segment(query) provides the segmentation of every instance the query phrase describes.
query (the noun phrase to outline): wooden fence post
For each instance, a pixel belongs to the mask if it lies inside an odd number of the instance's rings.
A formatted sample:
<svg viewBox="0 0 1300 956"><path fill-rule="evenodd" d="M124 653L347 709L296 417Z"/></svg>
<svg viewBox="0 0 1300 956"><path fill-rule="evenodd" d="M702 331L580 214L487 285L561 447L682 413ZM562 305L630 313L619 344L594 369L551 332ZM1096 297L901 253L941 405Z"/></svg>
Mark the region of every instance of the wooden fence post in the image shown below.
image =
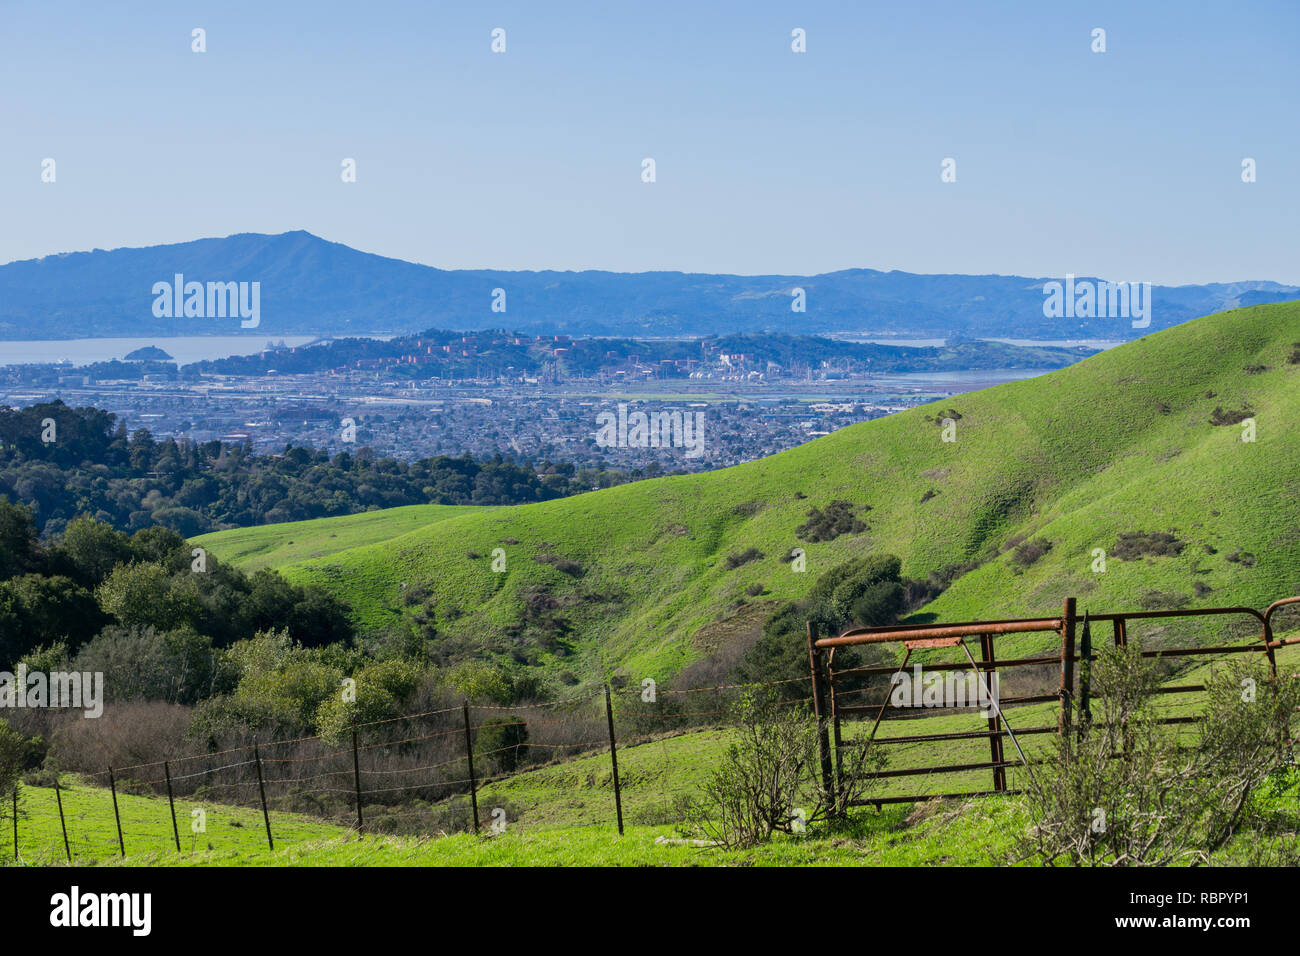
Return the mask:
<svg viewBox="0 0 1300 956"><path fill-rule="evenodd" d="M110 781L110 787L112 795L119 846L121 856L125 856L124 844L115 784L115 777L111 765L108 770Z"/></svg>
<svg viewBox="0 0 1300 956"><path fill-rule="evenodd" d="M611 757L613 780L619 836L624 834L623 814L622 814L620 785L617 760L616 741L611 699L610 687L607 682L605 686L605 701Z"/></svg>
<svg viewBox="0 0 1300 956"><path fill-rule="evenodd" d="M479 819L477 799L477 786L474 767L474 755L468 703L466 700L463 705L463 714L465 741L469 776L471 804L473 823L473 832L477 835L479 831Z"/></svg>

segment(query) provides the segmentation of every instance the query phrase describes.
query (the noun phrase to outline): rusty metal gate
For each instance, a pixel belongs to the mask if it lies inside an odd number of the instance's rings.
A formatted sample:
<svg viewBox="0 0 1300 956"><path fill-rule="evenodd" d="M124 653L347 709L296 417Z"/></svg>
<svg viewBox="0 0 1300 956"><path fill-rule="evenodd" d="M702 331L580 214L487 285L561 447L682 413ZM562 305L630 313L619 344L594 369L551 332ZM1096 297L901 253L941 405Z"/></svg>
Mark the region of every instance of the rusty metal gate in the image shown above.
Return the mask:
<svg viewBox="0 0 1300 956"><path fill-rule="evenodd" d="M1076 698L1081 712L1088 713L1090 689L1089 670L1094 657L1090 627L1110 623L1114 645L1128 645L1130 622L1170 618L1231 617L1253 619L1259 626L1258 637L1246 643L1143 649L1143 658L1168 658L1245 653L1266 654L1271 674L1276 675L1275 650L1300 641L1300 637L1275 639L1273 614L1286 605L1300 604L1300 597L1291 597L1272 603L1265 611L1239 607L1091 614L1079 619L1076 598L1066 598L1061 617L979 621L938 626L920 625L854 628L832 637L819 637L814 623L808 623L808 648L814 707L820 726L820 760L823 785L837 807L907 803L936 798L966 798L1020 792L1008 787L1007 769L1027 763L1017 738L1069 732ZM1000 698L988 711L986 730L876 736L882 721L905 718L904 710L916 717L915 709L891 706L888 692L882 704L850 702L849 697L862 691L843 692L845 680L904 671L914 651L960 647L966 659L924 663L930 671L970 670L985 689L996 689L1001 671L1014 668L1050 666L1060 671L1057 691ZM992 787L953 792L900 794L844 800L844 753L848 747L925 745L986 739L989 747L988 760L881 770L860 774L863 779L899 778L922 775L990 772ZM905 652L901 665L875 665L836 669L834 659L837 647L901 643ZM1061 640L1059 653L1042 656L997 658L996 638L1036 632L1056 632ZM1011 728L1003 708L1053 701L1060 704L1055 724ZM865 718L873 721L866 743L845 743L844 719ZM1158 694L1185 694L1205 690L1205 684L1181 684L1158 687ZM1163 724L1198 722L1195 716L1161 717ZM978 638L978 660L966 645L966 638ZM1009 740L1015 751L1009 756L1003 743ZM936 709L961 710L945 704Z"/></svg>

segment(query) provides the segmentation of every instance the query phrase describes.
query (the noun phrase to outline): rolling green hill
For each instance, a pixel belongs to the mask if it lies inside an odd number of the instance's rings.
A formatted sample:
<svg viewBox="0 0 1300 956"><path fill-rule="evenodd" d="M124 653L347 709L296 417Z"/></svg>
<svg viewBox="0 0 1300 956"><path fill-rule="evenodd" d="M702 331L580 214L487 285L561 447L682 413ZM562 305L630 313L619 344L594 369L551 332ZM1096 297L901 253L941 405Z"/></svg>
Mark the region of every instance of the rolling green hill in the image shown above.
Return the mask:
<svg viewBox="0 0 1300 956"><path fill-rule="evenodd" d="M280 565L292 580L323 585L348 600L362 625L383 628L414 612L403 592L428 593L440 635L507 659L537 661L568 684L621 669L631 676L666 676L755 628L777 600L801 596L821 572L865 552L899 554L906 575L917 577L955 565L965 569L925 611L941 620L1056 613L1068 594L1093 611L1230 604L1261 607L1275 598L1300 592L1300 440L1294 423L1300 418L1300 303L1233 310L1162 331L1038 378L1012 383L854 426L770 458L705 474L649 480L556 501L461 514L385 540ZM868 530L821 542L802 541L796 532L810 510L838 499L855 505ZM1131 532L1168 533L1167 555L1142 555L1143 538L1125 548L1120 537ZM1014 548L1020 540L1042 541L1051 548L1031 563ZM1210 423L1250 413L1256 440L1243 442L1244 425ZM806 573L783 559L796 547L807 550ZM219 556L240 559L224 542L214 535L210 546ZM955 421L955 441L945 441L939 418ZM558 623L568 631L558 640L537 637ZM1105 572L1093 571L1096 548L1106 551ZM491 568L496 548L505 552L505 571Z"/></svg>
<svg viewBox="0 0 1300 956"><path fill-rule="evenodd" d="M191 540L232 563L251 571L264 567L276 567L334 554L340 551L384 541L448 518L484 509L473 506L447 505L413 505L327 518L239 528L202 535Z"/></svg>

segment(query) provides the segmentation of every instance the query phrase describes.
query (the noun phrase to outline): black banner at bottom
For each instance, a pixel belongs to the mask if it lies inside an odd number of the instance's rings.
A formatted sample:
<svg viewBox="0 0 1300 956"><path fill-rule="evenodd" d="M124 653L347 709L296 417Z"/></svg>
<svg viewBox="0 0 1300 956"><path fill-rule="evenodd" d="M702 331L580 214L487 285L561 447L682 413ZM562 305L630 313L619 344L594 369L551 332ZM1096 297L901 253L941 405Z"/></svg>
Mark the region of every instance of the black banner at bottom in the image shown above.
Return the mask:
<svg viewBox="0 0 1300 956"><path fill-rule="evenodd" d="M1260 929L1276 933L1291 925L1294 871L1259 869L782 869L738 868L532 869L128 868L8 868L0 871L7 934L18 940L41 936L114 939L127 943L241 943L282 939L296 943L370 941L396 927L445 924L477 927L485 943L558 930L671 936L688 920L692 935L761 939L777 920L796 920L833 939L859 940L869 926L876 941L897 936L923 946L928 932L945 948L970 931L988 943L1001 933L1081 932L1093 940L1101 930L1122 935L1196 934L1222 941Z"/></svg>

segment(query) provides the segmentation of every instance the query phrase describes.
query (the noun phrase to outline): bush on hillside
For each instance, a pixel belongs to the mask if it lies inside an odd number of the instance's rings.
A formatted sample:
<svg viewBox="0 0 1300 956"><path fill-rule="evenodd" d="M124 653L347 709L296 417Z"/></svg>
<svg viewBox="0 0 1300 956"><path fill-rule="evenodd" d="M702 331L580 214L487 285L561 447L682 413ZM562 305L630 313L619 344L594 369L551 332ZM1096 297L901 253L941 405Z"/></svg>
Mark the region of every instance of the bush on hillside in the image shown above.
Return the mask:
<svg viewBox="0 0 1300 956"><path fill-rule="evenodd" d="M764 555L758 548L750 547L741 552L738 552L728 555L724 562L725 569L732 570L750 562L761 559Z"/></svg>
<svg viewBox="0 0 1300 956"><path fill-rule="evenodd" d="M186 628L160 632L150 627L108 627L80 649L69 664L71 671L103 673L105 700L114 704L137 700L151 700L192 705L206 697L233 689L230 685L221 683L218 665L218 652L213 648L211 639Z"/></svg>
<svg viewBox="0 0 1300 956"><path fill-rule="evenodd" d="M303 648L292 640L286 630L258 633L254 638L238 642L222 655L218 664L223 680L235 682L230 693L208 698L196 707L188 737L214 742L228 736L262 734L266 737L281 738L317 732L318 712L327 701L341 698L344 677L350 668L340 660L332 660L323 650ZM340 720L336 718L330 726L330 731L337 731Z"/></svg>
<svg viewBox="0 0 1300 956"><path fill-rule="evenodd" d="M476 733L474 746L475 754L494 764L498 773L512 773L527 760L529 749L527 744L528 736L527 726L522 717L513 715L508 717L494 717L484 721Z"/></svg>
<svg viewBox="0 0 1300 956"><path fill-rule="evenodd" d="M925 579L908 579L904 580L904 613L908 613L921 607L933 600L949 587L953 581L979 566L977 561L970 561L947 565L941 569L929 572Z"/></svg>
<svg viewBox="0 0 1300 956"><path fill-rule="evenodd" d="M534 556L533 561L540 563L547 564L564 574L576 578L580 577L585 573L583 567L577 562L552 553L544 553Z"/></svg>
<svg viewBox="0 0 1300 956"><path fill-rule="evenodd" d="M391 720L406 712L406 704L429 674L418 663L401 660L386 660L368 664L349 675L356 684L347 686L351 693L345 696L342 679L336 679L330 693L321 699L313 715L320 736L327 741L340 741L357 724ZM335 676L324 667L306 671L308 694L304 700L304 709L309 707L315 688L324 686L324 675ZM321 683L314 683L319 676Z"/></svg>
<svg viewBox="0 0 1300 956"><path fill-rule="evenodd" d="M767 842L775 833L803 833L808 826L824 823L835 817L838 808L822 785L818 744L819 724L807 711L782 705L777 695L765 688L745 694L734 707L732 723L737 727L735 738L702 788L702 797L690 806L687 827L717 845L732 848L748 848ZM846 748L837 782L845 802L860 798L870 781L865 772L884 766L880 748Z"/></svg>
<svg viewBox="0 0 1300 956"><path fill-rule="evenodd" d="M1162 557L1175 557L1181 554L1187 544L1168 532L1122 532L1117 541L1112 547L1110 553L1112 557L1127 561L1137 560L1143 556Z"/></svg>
<svg viewBox="0 0 1300 956"><path fill-rule="evenodd" d="M1035 539L1018 545L1015 549L1011 558L1012 563L1021 569L1031 566L1052 549L1052 542L1044 539Z"/></svg>
<svg viewBox="0 0 1300 956"><path fill-rule="evenodd" d="M1220 406L1216 406L1209 419L1210 423L1215 426L1227 426L1239 424L1256 413L1248 406L1238 409L1225 410Z"/></svg>
<svg viewBox="0 0 1300 956"><path fill-rule="evenodd" d="M1163 591L1156 589L1143 590L1137 599L1140 607L1146 610L1171 610L1186 606L1189 602L1189 597L1182 593L1171 591Z"/></svg>
<svg viewBox="0 0 1300 956"><path fill-rule="evenodd" d="M1300 684L1294 673L1281 673L1274 680L1260 661L1233 661L1207 679L1206 710L1194 742L1181 744L1178 733L1160 724L1157 703L1161 674L1141 657L1140 642L1103 649L1092 671L1093 698L1090 721L1081 714L1080 735L1057 738L1055 758L1035 769L1024 799L1035 825L1019 840L1017 857L1049 864L1124 866L1194 865L1209 862L1254 813L1253 796L1269 779L1287 773L1290 742L1297 731Z"/></svg>
<svg viewBox="0 0 1300 956"><path fill-rule="evenodd" d="M943 426L946 421L950 420L954 422L962 419L964 417L954 408L946 408L932 415L926 415L923 420L938 426Z"/></svg>
<svg viewBox="0 0 1300 956"><path fill-rule="evenodd" d="M796 528L796 536L801 540L812 542L822 542L831 541L844 534L858 534L867 530L867 526L856 513L856 506L846 500L834 500L823 510L814 507L806 514L809 520ZM871 510L870 505L861 505L863 512Z"/></svg>

